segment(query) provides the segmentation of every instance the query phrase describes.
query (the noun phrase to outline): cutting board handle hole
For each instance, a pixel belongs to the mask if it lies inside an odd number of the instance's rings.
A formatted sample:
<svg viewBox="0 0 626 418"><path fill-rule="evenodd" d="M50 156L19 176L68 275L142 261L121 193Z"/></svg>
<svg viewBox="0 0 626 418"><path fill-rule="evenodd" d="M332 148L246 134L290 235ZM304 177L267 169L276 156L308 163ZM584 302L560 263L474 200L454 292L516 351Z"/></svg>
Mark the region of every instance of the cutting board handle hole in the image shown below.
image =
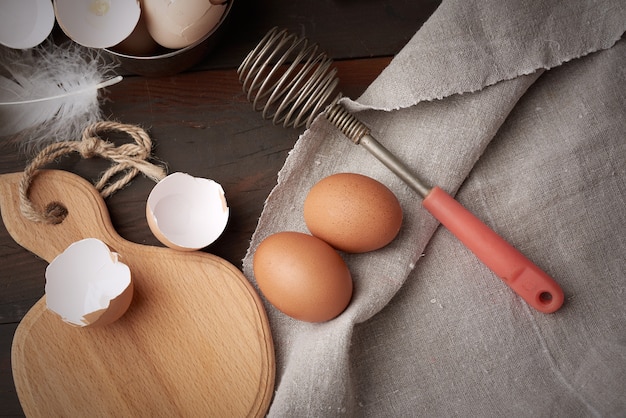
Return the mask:
<svg viewBox="0 0 626 418"><path fill-rule="evenodd" d="M67 216L69 212L65 206L58 202L50 202L45 208L45 217L49 220L51 224L58 224L62 223Z"/></svg>

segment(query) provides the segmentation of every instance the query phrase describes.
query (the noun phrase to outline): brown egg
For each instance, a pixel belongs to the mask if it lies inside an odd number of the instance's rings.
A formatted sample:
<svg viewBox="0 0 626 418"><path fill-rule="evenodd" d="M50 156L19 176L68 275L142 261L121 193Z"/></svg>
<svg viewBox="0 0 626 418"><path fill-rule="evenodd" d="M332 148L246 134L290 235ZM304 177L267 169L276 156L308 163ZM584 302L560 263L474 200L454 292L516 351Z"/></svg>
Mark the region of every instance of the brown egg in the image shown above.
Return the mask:
<svg viewBox="0 0 626 418"><path fill-rule="evenodd" d="M313 236L298 232L279 232L268 237L258 246L253 259L253 270L260 290L270 303L284 313L296 319L311 322L323 322L334 318L344 311L351 299L353 287L350 273L347 266L337 251L323 241Z"/></svg>
<svg viewBox="0 0 626 418"><path fill-rule="evenodd" d="M312 187L304 202L304 217L307 227L313 235L325 241L338 250L353 253L360 253L379 249L391 242L399 232L403 216L401 207L397 198L386 186L374 179L360 174L350 173L339 173L324 178Z"/></svg>

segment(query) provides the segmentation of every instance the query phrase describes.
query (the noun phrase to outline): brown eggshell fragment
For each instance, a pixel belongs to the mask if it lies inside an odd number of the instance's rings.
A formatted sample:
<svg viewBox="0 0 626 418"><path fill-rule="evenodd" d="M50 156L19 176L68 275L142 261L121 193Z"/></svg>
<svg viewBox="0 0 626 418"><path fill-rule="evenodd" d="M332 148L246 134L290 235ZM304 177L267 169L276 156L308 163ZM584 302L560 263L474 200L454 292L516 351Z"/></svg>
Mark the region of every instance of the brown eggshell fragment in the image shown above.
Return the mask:
<svg viewBox="0 0 626 418"><path fill-rule="evenodd" d="M88 238L73 243L62 253L55 258L48 266L45 273L46 281L45 288L47 308L60 316L64 321L72 325L80 327L100 325L106 325L120 318L127 310L131 302L133 294L133 287L130 270L127 266L118 260L118 254L110 251L106 244L95 238Z"/></svg>
<svg viewBox="0 0 626 418"><path fill-rule="evenodd" d="M350 271L339 253L322 240L304 233L287 231L274 234L263 240L256 250L253 259L253 269L257 283L261 291L271 304L284 313L296 319L309 322L323 322L334 318L344 311L351 299L353 287Z"/></svg>
<svg viewBox="0 0 626 418"><path fill-rule="evenodd" d="M176 1L160 0L143 0L142 4L148 30L152 38L162 46L172 49L184 48L198 41L216 27L226 9L225 4L214 4L207 0L180 0Z"/></svg>
<svg viewBox="0 0 626 418"><path fill-rule="evenodd" d="M220 184L213 180L192 176L185 173L176 172L169 175L155 185L148 197L146 207L146 215L149 228L160 242L171 248L183 251L194 251L205 247L213 243L223 232L228 222L230 212L228 207L223 189Z"/></svg>
<svg viewBox="0 0 626 418"><path fill-rule="evenodd" d="M402 224L403 216L402 209L396 196L384 185L371 177L354 173L337 173L321 180L311 188L304 202L304 218L309 231L315 236L325 241L338 250L350 253L361 253L379 249L390 243L397 235Z"/></svg>

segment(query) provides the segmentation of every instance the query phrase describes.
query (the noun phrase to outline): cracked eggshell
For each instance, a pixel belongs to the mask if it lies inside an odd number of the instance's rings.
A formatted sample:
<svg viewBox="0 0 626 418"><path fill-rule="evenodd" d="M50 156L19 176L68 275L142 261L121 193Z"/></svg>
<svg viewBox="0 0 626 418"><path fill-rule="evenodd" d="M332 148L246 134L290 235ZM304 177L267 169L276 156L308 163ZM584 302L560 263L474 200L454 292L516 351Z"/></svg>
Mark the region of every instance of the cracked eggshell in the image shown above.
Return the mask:
<svg viewBox="0 0 626 418"><path fill-rule="evenodd" d="M123 263L118 260L118 254L110 251L109 247L103 242L95 238L89 238L72 243L64 252L59 255L48 265L45 275L46 279L45 290L47 308L61 317L65 322L78 327L105 325L113 322L121 317L127 310L131 302L133 294L133 285L129 268Z"/></svg>
<svg viewBox="0 0 626 418"><path fill-rule="evenodd" d="M56 19L66 35L79 44L87 47L98 48L107 48L118 44L129 36L135 28L140 18L141 10L138 0L54 0L54 6Z"/></svg>
<svg viewBox="0 0 626 418"><path fill-rule="evenodd" d="M181 172L168 175L155 186L148 197L146 208L146 213L148 225L155 236L160 242L171 248L184 251L191 251L203 248L214 242L223 232L228 222L229 212L223 189L219 183L209 179L195 177Z"/></svg>
<svg viewBox="0 0 626 418"><path fill-rule="evenodd" d="M177 49L189 46L202 38L216 27L226 9L226 4L214 4L208 0L179 0L175 1L165 0L142 0L143 11L149 33L155 41L166 48Z"/></svg>
<svg viewBox="0 0 626 418"><path fill-rule="evenodd" d="M35 47L44 41L52 31L55 21L55 16L51 0L34 0L6 1L0 1L0 44L17 49L23 49Z"/></svg>

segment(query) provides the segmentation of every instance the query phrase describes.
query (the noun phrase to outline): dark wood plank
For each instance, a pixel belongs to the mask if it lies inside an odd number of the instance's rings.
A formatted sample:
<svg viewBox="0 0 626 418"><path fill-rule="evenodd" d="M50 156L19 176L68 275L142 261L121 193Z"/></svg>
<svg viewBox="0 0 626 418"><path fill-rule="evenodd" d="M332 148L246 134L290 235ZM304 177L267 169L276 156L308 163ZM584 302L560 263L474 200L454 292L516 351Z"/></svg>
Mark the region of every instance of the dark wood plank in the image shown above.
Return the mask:
<svg viewBox="0 0 626 418"><path fill-rule="evenodd" d="M222 40L199 66L199 68L226 68L238 66L242 59L272 27L285 28L316 43L334 59L343 59L366 58L394 55L403 47L440 4L441 0L396 1L364 0L304 1L282 0L236 0Z"/></svg>
<svg viewBox="0 0 626 418"><path fill-rule="evenodd" d="M5 417L19 417L24 415L20 405L13 383L13 381L10 356L7 355L10 351L13 336L17 327L16 323L10 324L0 324L0 416Z"/></svg>

